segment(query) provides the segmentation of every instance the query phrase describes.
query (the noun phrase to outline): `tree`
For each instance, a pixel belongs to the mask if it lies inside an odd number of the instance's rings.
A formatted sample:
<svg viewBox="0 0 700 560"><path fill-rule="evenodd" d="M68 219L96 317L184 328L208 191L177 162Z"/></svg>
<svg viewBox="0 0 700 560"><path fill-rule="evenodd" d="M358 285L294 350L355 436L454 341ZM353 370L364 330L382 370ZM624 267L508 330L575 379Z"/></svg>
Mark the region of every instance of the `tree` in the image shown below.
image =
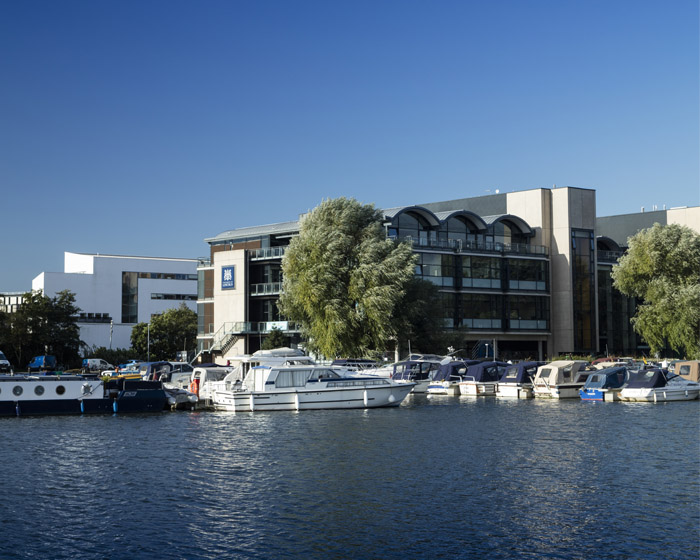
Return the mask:
<svg viewBox="0 0 700 560"><path fill-rule="evenodd" d="M75 294L67 290L59 292L55 297L50 298L39 291L24 293L23 302L16 312L3 314L0 318L0 341L9 360L19 368L24 367L33 356L46 354L55 355L59 364L65 367L78 367L80 363L80 350L84 345L80 338L80 332L77 322L77 316L80 310L75 304Z"/></svg>
<svg viewBox="0 0 700 560"><path fill-rule="evenodd" d="M397 336L400 355L408 351L410 341L412 350L427 353L444 354L448 346L455 343L456 337L454 333L447 333L444 328L442 311L443 303L438 289L435 284L414 276L407 284L404 296L394 315L394 325Z"/></svg>
<svg viewBox="0 0 700 560"><path fill-rule="evenodd" d="M667 341L670 346L690 358L700 357L700 234L685 226L674 224L662 226L656 222L653 227L639 232L628 240L628 251L622 256L612 272L614 287L625 295L642 299L632 323L635 330L650 346L653 353L659 352Z"/></svg>
<svg viewBox="0 0 700 560"><path fill-rule="evenodd" d="M262 341L261 349L265 350L279 348L284 347L288 345L288 339L280 329L273 327L270 331L269 335Z"/></svg>
<svg viewBox="0 0 700 560"><path fill-rule="evenodd" d="M135 352L143 358L148 358L152 361L174 359L179 351L186 349L189 342L190 346L195 343L197 334L197 313L191 310L183 303L177 308L168 310L151 318L150 324L144 322L136 324L133 328L131 334L131 344Z"/></svg>
<svg viewBox="0 0 700 560"><path fill-rule="evenodd" d="M353 199L341 197L324 201L301 220L299 235L292 239L282 261L283 291L278 304L281 312L289 319L300 323L302 335L306 340L309 349L329 357L342 356L362 356L373 350L384 349L396 334L392 321L393 314L404 293L407 282L414 276L415 257L410 245L387 239L382 224L383 214L372 205L363 205Z"/></svg>

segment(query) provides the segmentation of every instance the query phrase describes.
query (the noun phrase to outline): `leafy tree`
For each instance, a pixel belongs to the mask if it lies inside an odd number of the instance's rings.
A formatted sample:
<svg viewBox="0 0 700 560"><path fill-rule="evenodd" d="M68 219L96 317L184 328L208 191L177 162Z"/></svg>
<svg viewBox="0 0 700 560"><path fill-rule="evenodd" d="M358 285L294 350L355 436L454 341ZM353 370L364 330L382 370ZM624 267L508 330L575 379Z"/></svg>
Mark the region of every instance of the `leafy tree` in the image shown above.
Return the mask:
<svg viewBox="0 0 700 560"><path fill-rule="evenodd" d="M455 335L445 332L441 311L443 304L437 285L419 278L414 277L407 283L405 293L394 315L394 325L397 336L400 357L407 353L410 341L412 350L427 353L445 354L448 346L455 344Z"/></svg>
<svg viewBox="0 0 700 560"><path fill-rule="evenodd" d="M685 226L674 224L663 226L657 223L651 228L641 231L628 240L628 250L613 269L612 274L614 286L625 295L642 299L632 323L635 331L641 335L654 353L660 352L667 340L672 348L691 358L700 357L700 234Z"/></svg>
<svg viewBox="0 0 700 560"><path fill-rule="evenodd" d="M363 356L375 349L383 349L396 334L392 320L392 316L403 295L407 283L414 275L415 257L409 244L396 242L386 238L382 224L383 214L372 205L363 205L353 199L341 197L324 201L301 220L299 235L293 238L282 261L283 279L283 291L278 304L281 312L288 318L301 324L302 336L306 339L309 349L329 357L340 356Z"/></svg>
<svg viewBox="0 0 700 560"><path fill-rule="evenodd" d="M16 312L3 315L0 319L0 340L4 351L16 368L23 368L33 356L46 354L55 355L59 364L65 367L78 367L81 361L80 350L84 345L80 338L80 332L76 320L80 310L75 304L75 295L67 290L59 292L55 297L50 298L39 291L24 293L23 302Z"/></svg>
<svg viewBox="0 0 700 560"><path fill-rule="evenodd" d="M132 348L137 355L153 361L174 359L178 352L187 348L187 344L193 345L196 341L197 329L197 314L188 308L185 304L181 304L178 308L170 309L161 314L152 317L150 323L141 322L134 326L131 333L131 340Z"/></svg>
<svg viewBox="0 0 700 560"><path fill-rule="evenodd" d="M264 339L261 348L265 350L279 348L284 347L288 345L288 337L279 329L273 327L270 331L269 335Z"/></svg>
<svg viewBox="0 0 700 560"><path fill-rule="evenodd" d="M142 359L133 348L124 349L126 348L110 349L103 346L99 347L93 346L85 355L88 357L101 358L116 367L133 359Z"/></svg>

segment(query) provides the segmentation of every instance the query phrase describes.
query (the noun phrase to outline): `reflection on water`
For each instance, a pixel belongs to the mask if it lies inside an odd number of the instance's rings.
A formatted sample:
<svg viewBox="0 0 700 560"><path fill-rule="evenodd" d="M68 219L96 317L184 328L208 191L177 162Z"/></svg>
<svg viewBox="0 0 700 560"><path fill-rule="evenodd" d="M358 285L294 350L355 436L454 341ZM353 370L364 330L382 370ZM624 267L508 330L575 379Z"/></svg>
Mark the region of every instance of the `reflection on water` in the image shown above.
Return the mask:
<svg viewBox="0 0 700 560"><path fill-rule="evenodd" d="M171 413L143 415L0 419L4 455L2 489L0 558L174 558L193 559L242 558L697 558L699 553L700 495L699 402L646 404L505 400L413 395L399 408L361 411L319 411L296 413Z"/></svg>

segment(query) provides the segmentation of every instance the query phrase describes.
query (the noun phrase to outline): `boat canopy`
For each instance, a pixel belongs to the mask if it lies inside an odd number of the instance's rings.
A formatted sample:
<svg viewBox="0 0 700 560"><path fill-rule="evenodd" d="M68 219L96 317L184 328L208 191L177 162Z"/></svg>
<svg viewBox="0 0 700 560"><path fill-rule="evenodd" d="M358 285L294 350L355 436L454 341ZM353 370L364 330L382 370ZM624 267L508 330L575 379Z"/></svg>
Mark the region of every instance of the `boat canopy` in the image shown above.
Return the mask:
<svg viewBox="0 0 700 560"><path fill-rule="evenodd" d="M653 369L643 370L635 372L630 372L630 376L629 381L625 387L626 388L653 388L664 387L667 383L666 377L660 368L655 368Z"/></svg>
<svg viewBox="0 0 700 560"><path fill-rule="evenodd" d="M621 366L602 369L589 375L584 385L584 389L620 388L626 381L628 374L628 368Z"/></svg>
<svg viewBox="0 0 700 560"><path fill-rule="evenodd" d="M530 383L537 373L537 368L543 364L543 362L538 362L526 361L508 365L499 380L499 383Z"/></svg>
<svg viewBox="0 0 700 560"><path fill-rule="evenodd" d="M405 361L394 364L394 369L392 378L397 379L411 381L424 381L432 378L439 368L440 365L439 356L437 361L426 361L421 359L417 360L410 359Z"/></svg>
<svg viewBox="0 0 700 560"><path fill-rule="evenodd" d="M461 378L466 373L468 366L479 363L477 360L455 360L440 365L437 372L433 375L433 381L449 381L453 378Z"/></svg>
<svg viewBox="0 0 700 560"><path fill-rule="evenodd" d="M674 369L674 373L680 376L689 381L696 382L700 382L700 361L686 361L684 362L676 362Z"/></svg>
<svg viewBox="0 0 700 560"><path fill-rule="evenodd" d="M503 371L509 364L502 362L492 362L480 362L469 367L466 373L466 377L471 378L476 382L489 382L498 381Z"/></svg>
<svg viewBox="0 0 700 560"><path fill-rule="evenodd" d="M588 372L583 373L588 364L586 361L572 360L558 360L541 366L538 370L537 374L537 378L546 380L551 385L580 382L586 379Z"/></svg>

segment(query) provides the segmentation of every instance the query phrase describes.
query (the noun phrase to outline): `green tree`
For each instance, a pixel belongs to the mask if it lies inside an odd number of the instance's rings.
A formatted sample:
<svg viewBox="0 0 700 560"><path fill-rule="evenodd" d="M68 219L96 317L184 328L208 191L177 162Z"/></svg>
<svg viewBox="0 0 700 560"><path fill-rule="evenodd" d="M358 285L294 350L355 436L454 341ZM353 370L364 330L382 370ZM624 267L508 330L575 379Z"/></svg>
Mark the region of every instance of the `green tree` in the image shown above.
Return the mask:
<svg viewBox="0 0 700 560"><path fill-rule="evenodd" d="M685 226L674 224L663 226L657 223L653 227L639 232L628 240L628 250L613 269L612 274L614 286L625 295L641 299L632 322L635 331L640 334L649 345L653 353L659 352L667 341L670 346L690 358L700 357L700 234Z"/></svg>
<svg viewBox="0 0 700 560"><path fill-rule="evenodd" d="M376 349L384 349L396 335L392 320L395 309L403 296L406 284L414 275L415 257L409 244L387 240L382 224L383 214L372 205L363 205L355 200L342 197L325 201L301 219L299 235L293 238L282 261L283 279L283 291L278 304L281 312L289 319L300 323L302 333L310 350L319 352L327 357L344 356L363 356Z"/></svg>
<svg viewBox="0 0 700 560"><path fill-rule="evenodd" d="M24 368L33 356L46 354L55 355L59 364L67 368L78 367L81 361L80 350L84 345L80 338L80 332L77 323L77 316L80 310L75 304L75 295L67 289L50 298L39 291L24 293L22 304L16 312L0 316L0 342L4 351L16 369Z"/></svg>
<svg viewBox="0 0 700 560"><path fill-rule="evenodd" d="M188 308L185 304L181 304L178 308L170 309L161 314L152 317L150 323L141 322L134 326L131 333L131 344L135 353L145 359L150 357L150 361L167 360L173 360L179 351L186 350L188 343L191 347L196 343L197 327L197 314Z"/></svg>
<svg viewBox="0 0 700 560"><path fill-rule="evenodd" d="M280 329L273 327L270 331L269 335L262 341L261 349L265 350L279 348L288 346L288 338Z"/></svg>
<svg viewBox="0 0 700 560"><path fill-rule="evenodd" d="M447 347L454 343L456 335L445 332L442 311L444 304L438 289L435 284L414 276L407 284L404 295L394 314L394 326L397 337L400 357L408 352L409 344L413 352L445 354Z"/></svg>

